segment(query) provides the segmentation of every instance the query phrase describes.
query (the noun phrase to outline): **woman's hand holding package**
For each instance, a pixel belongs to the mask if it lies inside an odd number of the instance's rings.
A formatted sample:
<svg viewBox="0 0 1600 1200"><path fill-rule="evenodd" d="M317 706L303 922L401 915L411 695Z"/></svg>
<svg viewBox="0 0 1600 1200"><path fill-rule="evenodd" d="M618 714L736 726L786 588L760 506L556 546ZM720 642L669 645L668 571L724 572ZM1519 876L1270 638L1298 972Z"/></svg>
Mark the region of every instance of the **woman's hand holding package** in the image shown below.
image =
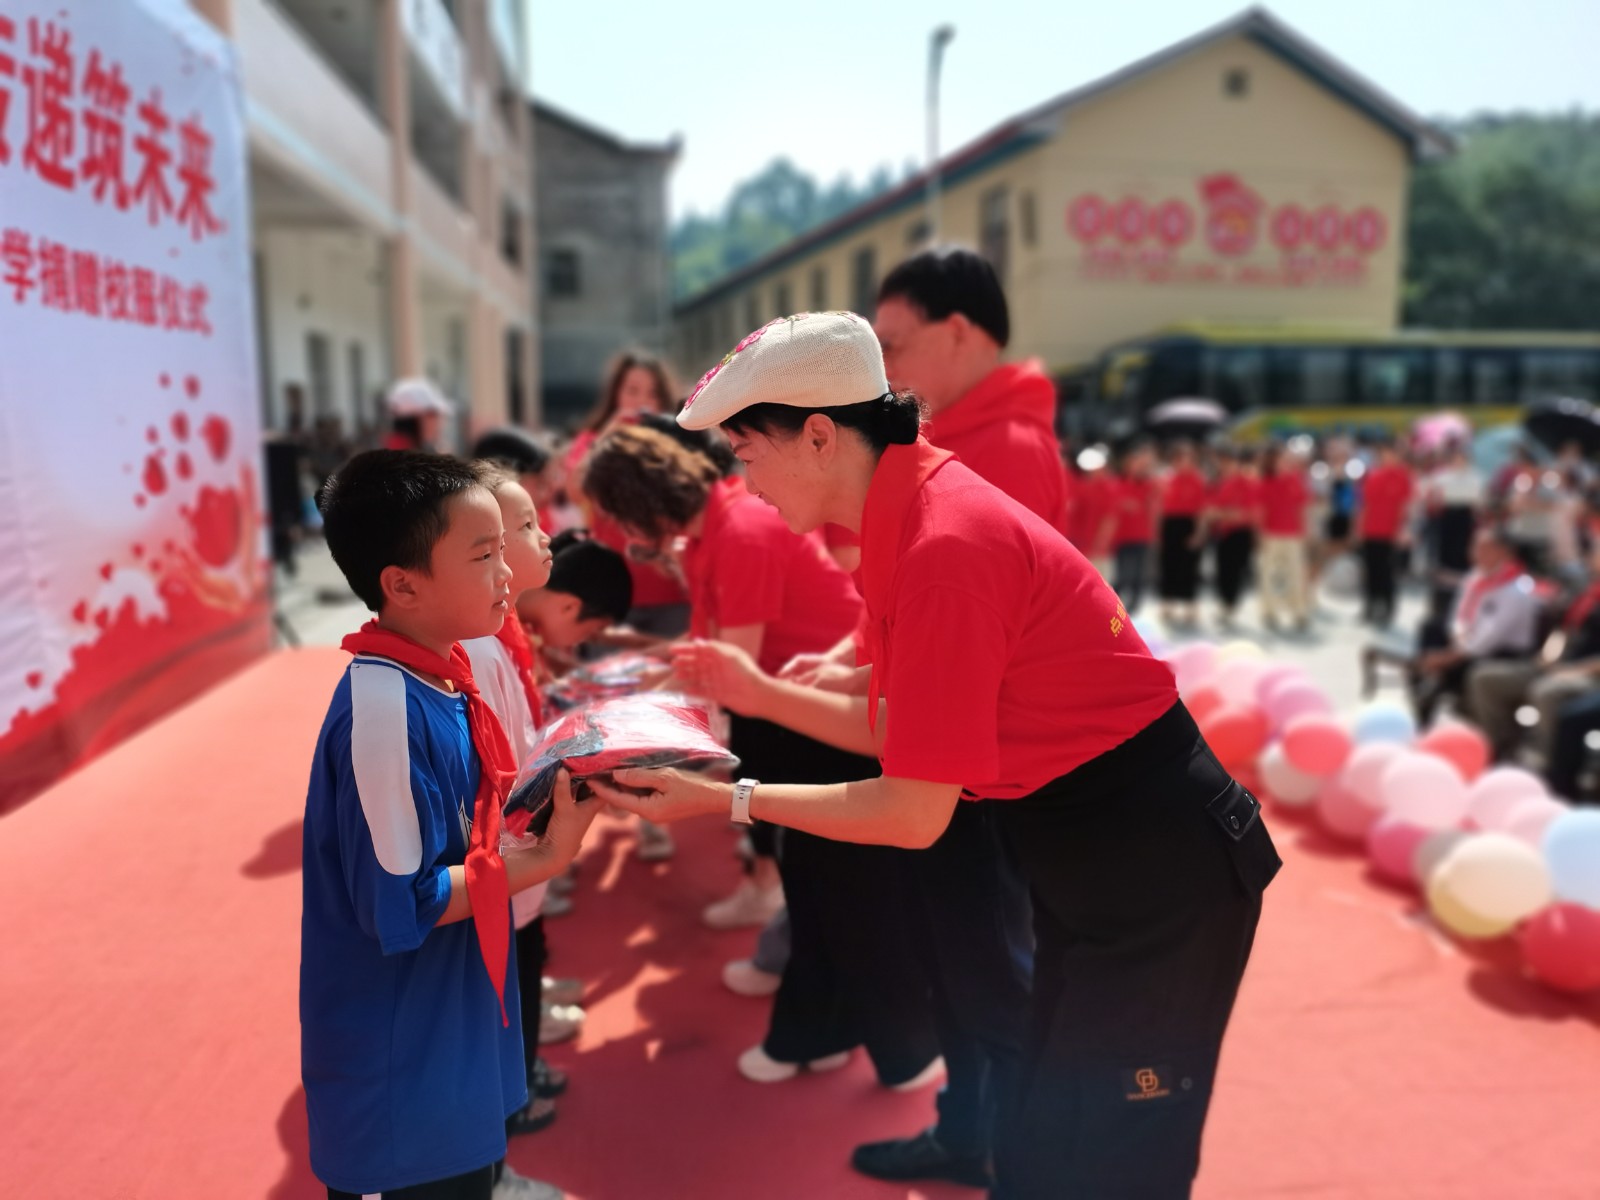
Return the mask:
<svg viewBox="0 0 1600 1200"><path fill-rule="evenodd" d="M729 812L731 805L731 785L710 780L702 774L671 768L619 768L608 778L594 777L588 783L597 796L608 803L656 823L668 823L691 817Z"/></svg>

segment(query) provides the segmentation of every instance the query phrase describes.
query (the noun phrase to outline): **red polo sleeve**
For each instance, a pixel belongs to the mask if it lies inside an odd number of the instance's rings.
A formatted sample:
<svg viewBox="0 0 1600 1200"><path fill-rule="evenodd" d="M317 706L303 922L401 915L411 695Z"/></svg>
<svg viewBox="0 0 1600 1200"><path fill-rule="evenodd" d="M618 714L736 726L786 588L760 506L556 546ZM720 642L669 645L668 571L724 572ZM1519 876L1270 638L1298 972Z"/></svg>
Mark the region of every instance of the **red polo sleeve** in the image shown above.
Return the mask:
<svg viewBox="0 0 1600 1200"><path fill-rule="evenodd" d="M888 673L882 690L889 708L882 759L884 775L946 783L973 784L995 778L999 770L998 705L1009 640L1003 619L988 602L957 587L935 585L896 605L890 637Z"/></svg>

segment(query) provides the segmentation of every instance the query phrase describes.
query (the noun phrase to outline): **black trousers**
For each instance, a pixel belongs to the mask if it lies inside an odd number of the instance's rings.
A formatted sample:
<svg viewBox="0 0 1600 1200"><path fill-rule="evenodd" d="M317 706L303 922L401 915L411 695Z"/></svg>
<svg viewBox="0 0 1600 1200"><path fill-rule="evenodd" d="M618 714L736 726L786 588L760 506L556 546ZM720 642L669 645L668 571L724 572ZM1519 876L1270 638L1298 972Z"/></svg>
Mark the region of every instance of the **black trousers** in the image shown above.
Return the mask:
<svg viewBox="0 0 1600 1200"><path fill-rule="evenodd" d="M1017 1085L1026 1035L1033 971L1032 911L1026 883L1001 829L997 801L960 801L944 834L928 849L913 853L911 873L920 917L917 943L929 976L939 1047L946 1061L947 1081L939 1096L936 1135L941 1144L957 1155L987 1158L991 1153L1002 1101Z"/></svg>
<svg viewBox="0 0 1600 1200"><path fill-rule="evenodd" d="M777 858L788 910L791 948L763 1044L768 1055L779 1062L806 1062L864 1045L883 1083L892 1085L913 1078L939 1054L926 978L915 952L907 896L908 850L840 842L784 828L778 835ZM748 776L797 783L838 783L874 777L880 772L876 760L841 751L770 722L740 718L733 727L732 746Z"/></svg>
<svg viewBox="0 0 1600 1200"><path fill-rule="evenodd" d="M1147 578L1150 546L1147 542L1123 544L1115 548L1113 569L1114 577L1113 588L1129 613L1136 612L1142 600Z"/></svg>
<svg viewBox="0 0 1600 1200"><path fill-rule="evenodd" d="M1586 695L1570 702L1560 709L1551 739L1551 753L1547 773L1547 780L1554 794L1583 803L1585 798L1579 796L1580 776L1589 754L1587 736L1600 728L1600 688Z"/></svg>
<svg viewBox="0 0 1600 1200"><path fill-rule="evenodd" d="M458 1176L378 1193L382 1200L491 1200L493 1189L498 1178L500 1167L497 1163ZM328 1200L364 1200L360 1195L328 1188Z"/></svg>
<svg viewBox="0 0 1600 1200"><path fill-rule="evenodd" d="M1160 531L1159 590L1161 600L1187 603L1196 600L1199 581L1200 550L1190 545L1199 524L1194 516L1183 515L1167 515L1162 520Z"/></svg>
<svg viewBox="0 0 1600 1200"><path fill-rule="evenodd" d="M1254 532L1248 528L1240 528L1221 535L1216 544L1216 556L1217 590L1224 607L1230 611L1237 607L1243 592L1254 547Z"/></svg>
<svg viewBox="0 0 1600 1200"><path fill-rule="evenodd" d="M996 1158L997 1200L1179 1200L1190 1195L1219 1052L1259 919L1263 891L1281 864L1254 799L1219 766L1181 702L1133 739L1025 798L999 807L1032 889L1038 944L1032 1014L1021 1082L1002 1115Z"/></svg>
<svg viewBox="0 0 1600 1200"><path fill-rule="evenodd" d="M539 1035L541 1015L542 981L548 962L548 950L545 932L545 919L542 914L515 932L515 943L518 985L521 998L521 1018L526 1068L531 1079L540 1048Z"/></svg>
<svg viewBox="0 0 1600 1200"><path fill-rule="evenodd" d="M1363 618L1385 626L1392 622L1396 605L1396 574L1397 552L1396 543L1388 540L1367 539L1362 542L1363 576Z"/></svg>

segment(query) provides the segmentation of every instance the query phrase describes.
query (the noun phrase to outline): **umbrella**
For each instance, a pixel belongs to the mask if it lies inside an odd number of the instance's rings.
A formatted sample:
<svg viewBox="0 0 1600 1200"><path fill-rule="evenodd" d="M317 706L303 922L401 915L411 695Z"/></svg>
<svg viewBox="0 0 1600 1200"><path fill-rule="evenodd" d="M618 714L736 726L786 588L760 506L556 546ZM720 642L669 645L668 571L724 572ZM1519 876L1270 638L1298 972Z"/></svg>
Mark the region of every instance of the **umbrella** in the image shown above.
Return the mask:
<svg viewBox="0 0 1600 1200"><path fill-rule="evenodd" d="M1158 438L1185 438L1201 441L1226 425L1229 414L1223 406L1213 401L1199 398L1178 398L1165 401L1152 408L1146 415L1146 424Z"/></svg>
<svg viewBox="0 0 1600 1200"><path fill-rule="evenodd" d="M1528 405L1524 413L1523 424L1531 436L1548 446L1556 448L1569 441L1577 441L1582 447L1586 456L1600 453L1600 416L1590 402L1571 397L1555 397L1536 401Z"/></svg>
<svg viewBox="0 0 1600 1200"><path fill-rule="evenodd" d="M1437 450L1453 442L1467 444L1473 436L1473 427L1465 417L1452 412L1431 415L1418 420L1414 427L1414 440L1417 447L1425 451Z"/></svg>

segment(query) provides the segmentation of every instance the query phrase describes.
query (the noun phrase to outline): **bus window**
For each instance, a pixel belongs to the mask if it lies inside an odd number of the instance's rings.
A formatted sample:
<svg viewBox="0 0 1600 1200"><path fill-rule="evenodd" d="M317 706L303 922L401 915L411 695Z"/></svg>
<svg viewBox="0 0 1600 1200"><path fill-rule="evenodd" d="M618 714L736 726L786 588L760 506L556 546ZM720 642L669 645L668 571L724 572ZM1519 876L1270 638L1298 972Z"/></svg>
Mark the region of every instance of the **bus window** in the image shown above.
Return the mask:
<svg viewBox="0 0 1600 1200"><path fill-rule="evenodd" d="M1442 348L1435 352L1434 401L1439 407L1457 407L1469 403L1469 397L1466 393L1462 354L1458 350Z"/></svg>
<svg viewBox="0 0 1600 1200"><path fill-rule="evenodd" d="M1156 347L1151 354L1142 384L1141 398L1150 406L1170 398L1202 396L1201 359L1199 347L1192 345L1162 345Z"/></svg>
<svg viewBox="0 0 1600 1200"><path fill-rule="evenodd" d="M1370 348L1359 351L1358 390L1360 402L1370 406L1427 405L1431 398L1429 351L1412 349L1380 350Z"/></svg>
<svg viewBox="0 0 1600 1200"><path fill-rule="evenodd" d="M1600 398L1600 378L1600 352L1539 350L1523 352L1522 361L1521 398L1524 402L1558 396L1578 398L1593 402Z"/></svg>
<svg viewBox="0 0 1600 1200"><path fill-rule="evenodd" d="M1516 403L1514 376L1515 358L1510 351L1471 351L1466 357L1467 388L1471 403L1488 406L1510 406Z"/></svg>
<svg viewBox="0 0 1600 1200"><path fill-rule="evenodd" d="M1211 347L1206 350L1203 376L1207 383L1206 396L1223 404L1230 411L1236 413L1263 407L1266 403L1266 355L1258 348L1223 348Z"/></svg>
<svg viewBox="0 0 1600 1200"><path fill-rule="evenodd" d="M1349 403L1351 398L1348 394L1349 351L1342 349L1314 348L1300 352L1300 403L1309 407L1340 407Z"/></svg>

